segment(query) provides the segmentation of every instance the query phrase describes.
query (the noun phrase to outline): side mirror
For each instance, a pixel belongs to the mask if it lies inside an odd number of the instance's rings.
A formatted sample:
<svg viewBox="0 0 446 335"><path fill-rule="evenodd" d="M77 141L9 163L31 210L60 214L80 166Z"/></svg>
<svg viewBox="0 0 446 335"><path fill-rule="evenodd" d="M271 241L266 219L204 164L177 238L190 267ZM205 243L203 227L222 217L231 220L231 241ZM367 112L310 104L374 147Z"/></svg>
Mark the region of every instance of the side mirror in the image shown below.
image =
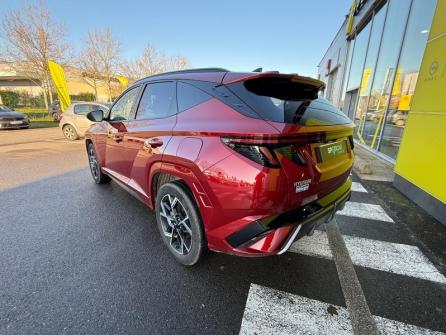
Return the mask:
<svg viewBox="0 0 446 335"><path fill-rule="evenodd" d="M101 110L95 110L90 112L86 115L87 119L93 122L101 122L104 118L104 112Z"/></svg>

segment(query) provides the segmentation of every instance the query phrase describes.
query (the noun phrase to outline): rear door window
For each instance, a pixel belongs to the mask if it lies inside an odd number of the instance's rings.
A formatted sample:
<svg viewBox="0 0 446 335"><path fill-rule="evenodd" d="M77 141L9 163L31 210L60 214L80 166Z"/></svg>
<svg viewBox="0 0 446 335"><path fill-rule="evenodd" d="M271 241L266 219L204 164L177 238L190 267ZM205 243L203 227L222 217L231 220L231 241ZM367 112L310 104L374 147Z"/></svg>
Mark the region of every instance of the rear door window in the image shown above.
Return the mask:
<svg viewBox="0 0 446 335"><path fill-rule="evenodd" d="M347 124L351 122L344 114L325 99L315 96L314 92L305 91L307 90L299 84L283 78L261 78L226 85L232 91L258 114L260 118L270 121L303 125L309 126L343 124Z"/></svg>
<svg viewBox="0 0 446 335"><path fill-rule="evenodd" d="M145 87L137 112L136 119L152 119L165 118L176 114L177 107L176 106L175 82L161 82L149 84Z"/></svg>

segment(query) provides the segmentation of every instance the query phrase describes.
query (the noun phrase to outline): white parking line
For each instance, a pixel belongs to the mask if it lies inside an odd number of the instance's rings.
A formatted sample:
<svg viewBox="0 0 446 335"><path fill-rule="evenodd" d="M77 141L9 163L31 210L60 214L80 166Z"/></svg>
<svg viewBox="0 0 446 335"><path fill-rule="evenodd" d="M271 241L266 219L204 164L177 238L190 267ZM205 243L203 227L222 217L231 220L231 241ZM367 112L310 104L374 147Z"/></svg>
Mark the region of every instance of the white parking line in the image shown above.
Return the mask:
<svg viewBox="0 0 446 335"><path fill-rule="evenodd" d="M344 235L343 237L353 263L353 264L364 267L426 280L446 284L446 279L416 246L400 244ZM332 254L329 245L326 233L322 231L315 231L313 236L300 239L291 246L290 251L307 255L325 258L332 259Z"/></svg>
<svg viewBox="0 0 446 335"><path fill-rule="evenodd" d="M357 182L353 182L351 186L351 191L357 192L368 193L368 191L363 187L361 183Z"/></svg>
<svg viewBox="0 0 446 335"><path fill-rule="evenodd" d="M383 221L390 222L394 222L392 218L391 219L380 205L368 204L364 203L352 202L348 202L347 201L343 210L336 213L338 215L355 217L367 219Z"/></svg>
<svg viewBox="0 0 446 335"><path fill-rule="evenodd" d="M352 334L352 329L349 316L346 308L338 306L331 305L327 303L288 293L257 285L251 284L243 317L240 333L241 335L256 334L337 334L341 335L346 334ZM400 334L412 334L439 335L443 333L419 327L380 317L374 316L376 323L381 334L391 335Z"/></svg>

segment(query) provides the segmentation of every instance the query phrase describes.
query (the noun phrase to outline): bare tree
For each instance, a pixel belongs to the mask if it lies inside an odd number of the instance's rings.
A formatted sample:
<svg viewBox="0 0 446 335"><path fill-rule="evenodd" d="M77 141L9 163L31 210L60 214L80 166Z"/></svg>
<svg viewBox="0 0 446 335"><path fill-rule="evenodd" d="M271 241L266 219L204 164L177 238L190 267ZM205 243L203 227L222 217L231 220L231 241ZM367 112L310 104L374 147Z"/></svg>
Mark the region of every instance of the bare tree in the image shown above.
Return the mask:
<svg viewBox="0 0 446 335"><path fill-rule="evenodd" d="M6 14L2 19L2 32L3 38L6 42L2 52L6 59L11 62L11 66L18 66L20 71L25 73L29 73L30 80L36 78L44 93L44 97L45 107L48 108L48 98L51 103L52 98L48 65L48 60L52 60L60 63L65 63L68 58L68 48L65 42L65 31L63 26L59 23L54 21L44 3L41 2L37 5L26 5L23 7L12 11Z"/></svg>
<svg viewBox="0 0 446 335"><path fill-rule="evenodd" d="M112 99L112 84L120 66L121 56L121 43L113 34L111 28L107 28L103 30L92 30L88 31L85 40L86 46L84 51L89 55L90 59L88 62L96 68L107 84L109 100L110 102Z"/></svg>
<svg viewBox="0 0 446 335"><path fill-rule="evenodd" d="M167 69L172 71L175 70L181 70L186 69L191 67L191 65L188 59L185 57L181 55L174 55L168 59L168 62Z"/></svg>
<svg viewBox="0 0 446 335"><path fill-rule="evenodd" d="M95 99L97 102L98 98L98 88L100 81L104 79L103 75L101 71L102 68L101 63L102 63L97 52L96 52L94 47L85 42L85 46L79 55L77 63L82 71L82 76L86 83L94 89Z"/></svg>
<svg viewBox="0 0 446 335"><path fill-rule="evenodd" d="M168 57L161 51L156 50L152 45L146 44L144 47L141 55L135 59L125 62L121 69L124 74L131 78L136 79L171 70L178 70L190 67L189 61L183 56L179 55L172 57Z"/></svg>

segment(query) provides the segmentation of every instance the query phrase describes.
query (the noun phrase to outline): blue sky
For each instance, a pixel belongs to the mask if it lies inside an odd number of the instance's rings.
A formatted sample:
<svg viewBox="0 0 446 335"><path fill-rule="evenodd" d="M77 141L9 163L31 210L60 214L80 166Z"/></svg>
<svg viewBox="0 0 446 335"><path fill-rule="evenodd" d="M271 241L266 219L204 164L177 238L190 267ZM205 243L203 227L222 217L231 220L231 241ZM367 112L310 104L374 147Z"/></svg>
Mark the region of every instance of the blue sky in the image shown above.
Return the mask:
<svg viewBox="0 0 446 335"><path fill-rule="evenodd" d="M251 70L262 66L267 70L278 70L282 72L295 72L306 75L316 75L316 67L344 19L352 0L283 0L256 1L248 0L204 1L200 0L178 1L167 0L159 1L110 1L79 0L75 1L57 0L46 0L46 4L55 18L65 23L68 40L73 43L74 51L79 50L86 31L91 28L101 28L110 26L115 34L123 43L124 57L132 57L139 53L146 41L169 54L179 53L187 57L194 67L207 67L214 66L223 67L233 70ZM0 10L0 18L7 11L33 1L3 1Z"/></svg>

